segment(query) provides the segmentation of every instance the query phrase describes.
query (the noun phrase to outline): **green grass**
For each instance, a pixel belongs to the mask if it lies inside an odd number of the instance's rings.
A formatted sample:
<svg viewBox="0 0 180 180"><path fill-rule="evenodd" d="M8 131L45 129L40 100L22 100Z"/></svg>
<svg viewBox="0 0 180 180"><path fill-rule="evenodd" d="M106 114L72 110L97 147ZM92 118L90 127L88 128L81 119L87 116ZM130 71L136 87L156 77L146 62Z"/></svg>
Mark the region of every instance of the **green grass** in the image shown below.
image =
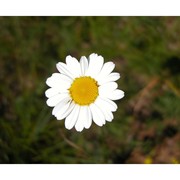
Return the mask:
<svg viewBox="0 0 180 180"><path fill-rule="evenodd" d="M0 131L0 163L143 163L147 162L158 163L169 163L180 162L180 67L180 17L0 17ZM125 97L121 100L117 102L119 108L114 114L114 120L110 123L107 122L105 126L99 127L93 124L91 128L80 133L76 132L74 129L70 131L65 129L64 125L64 121L57 121L51 114L52 109L46 105L46 99L44 92L48 88L44 81L56 71L55 64L60 61L64 61L65 57L69 54L79 59L83 55L87 56L94 52L103 56L106 61L112 60L116 65L116 71L121 73L121 78L118 82L120 89L125 90Z"/></svg>

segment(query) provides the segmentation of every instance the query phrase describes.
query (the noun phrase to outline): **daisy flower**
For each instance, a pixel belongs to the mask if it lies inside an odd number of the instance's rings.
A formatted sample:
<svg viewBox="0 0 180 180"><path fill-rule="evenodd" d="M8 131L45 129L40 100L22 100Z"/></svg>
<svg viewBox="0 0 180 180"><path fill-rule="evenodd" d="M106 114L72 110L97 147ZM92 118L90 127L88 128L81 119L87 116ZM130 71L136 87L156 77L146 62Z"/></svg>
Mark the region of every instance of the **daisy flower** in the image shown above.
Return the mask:
<svg viewBox="0 0 180 180"><path fill-rule="evenodd" d="M113 112L117 111L117 106L112 100L118 100L124 97L124 91L117 89L118 85L115 81L120 78L120 74L116 72L112 72L116 65L112 62L108 62L104 63L104 58L94 53L89 56L88 60L85 56L81 56L80 63L76 58L69 56L66 57L66 63L59 62L55 65L60 73L53 73L51 77L46 80L46 84L50 87L45 93L46 97L48 98L47 103L48 106L53 107L52 114L59 120L65 119L65 127L70 130L74 127L77 131L81 131L85 128L87 129L92 125L92 121L99 126L103 126L107 121L111 122L113 119Z"/></svg>

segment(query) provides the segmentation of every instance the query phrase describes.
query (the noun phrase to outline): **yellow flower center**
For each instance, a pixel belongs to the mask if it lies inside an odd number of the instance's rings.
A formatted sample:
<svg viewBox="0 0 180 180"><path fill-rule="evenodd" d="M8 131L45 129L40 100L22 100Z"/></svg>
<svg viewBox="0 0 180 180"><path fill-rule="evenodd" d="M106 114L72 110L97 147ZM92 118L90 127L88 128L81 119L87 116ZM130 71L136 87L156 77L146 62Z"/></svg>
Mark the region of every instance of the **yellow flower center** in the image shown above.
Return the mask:
<svg viewBox="0 0 180 180"><path fill-rule="evenodd" d="M94 79L88 76L84 76L82 77L76 78L73 82L69 90L71 97L74 101L76 103L80 105L88 105L94 102L96 99L98 95L98 88L97 81Z"/></svg>

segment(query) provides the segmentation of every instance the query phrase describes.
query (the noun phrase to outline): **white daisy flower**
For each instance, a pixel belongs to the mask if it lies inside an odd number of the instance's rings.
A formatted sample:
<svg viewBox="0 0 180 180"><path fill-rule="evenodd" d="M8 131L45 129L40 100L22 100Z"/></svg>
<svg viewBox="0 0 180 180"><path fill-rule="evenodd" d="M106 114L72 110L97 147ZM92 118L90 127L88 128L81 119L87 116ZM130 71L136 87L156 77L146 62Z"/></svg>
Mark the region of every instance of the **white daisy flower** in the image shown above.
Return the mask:
<svg viewBox="0 0 180 180"><path fill-rule="evenodd" d="M70 130L75 126L76 131L81 131L85 128L88 129L91 125L93 120L98 126L103 126L107 121L111 122L113 119L113 114L117 109L117 105L112 101L120 99L124 97L124 91L117 89L118 85L115 81L120 78L120 74L116 72L112 72L116 65L112 62L108 62L104 63L104 58L94 53L89 56L88 60L85 56L81 56L80 63L76 58L69 56L66 57L66 64L61 62L57 63L56 66L59 72L60 73L53 73L52 76L47 79L46 84L50 87L45 93L48 99L47 101L47 105L53 108L52 114L59 120L65 119L65 127Z"/></svg>

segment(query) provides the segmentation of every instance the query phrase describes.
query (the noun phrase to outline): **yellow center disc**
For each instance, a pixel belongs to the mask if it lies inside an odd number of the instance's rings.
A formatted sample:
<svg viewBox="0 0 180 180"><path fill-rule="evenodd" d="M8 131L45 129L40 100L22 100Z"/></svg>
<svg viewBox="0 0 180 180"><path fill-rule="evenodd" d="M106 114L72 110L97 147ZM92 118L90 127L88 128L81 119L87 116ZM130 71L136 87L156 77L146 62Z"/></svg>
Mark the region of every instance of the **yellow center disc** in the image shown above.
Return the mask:
<svg viewBox="0 0 180 180"><path fill-rule="evenodd" d="M98 86L96 80L88 76L83 76L85 77L80 77L75 79L72 84L69 90L71 97L74 101L76 103L80 105L88 105L94 102L96 99L98 95Z"/></svg>

